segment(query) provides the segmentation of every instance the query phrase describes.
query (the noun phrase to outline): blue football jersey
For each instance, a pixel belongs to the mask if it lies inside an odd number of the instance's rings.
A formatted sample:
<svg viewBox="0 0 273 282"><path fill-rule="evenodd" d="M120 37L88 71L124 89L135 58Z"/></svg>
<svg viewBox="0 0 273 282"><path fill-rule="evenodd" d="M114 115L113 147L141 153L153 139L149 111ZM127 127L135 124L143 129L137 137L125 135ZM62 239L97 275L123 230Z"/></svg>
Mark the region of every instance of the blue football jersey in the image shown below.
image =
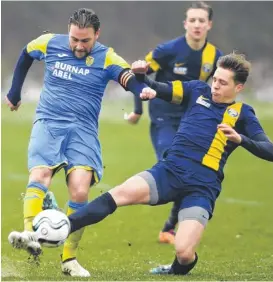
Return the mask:
<svg viewBox="0 0 273 282"><path fill-rule="evenodd" d="M167 160L172 160L177 166L181 166L183 159L190 159L198 163L215 171L218 179L223 180L223 169L228 157L239 145L228 140L222 131L217 128L217 125L223 123L229 125L239 133L251 138L256 135L264 132L258 120L252 107L246 104L240 102L236 102L229 104L217 103L213 102L210 86L203 82L199 81L193 81L187 82L175 81L168 84L173 90L173 102L178 104L182 102L185 108L185 113L167 156Z"/></svg>
<svg viewBox="0 0 273 282"><path fill-rule="evenodd" d="M159 45L146 56L145 60L150 63L150 67L156 74L155 81L163 82L179 80L183 81L200 80L206 82L213 74L216 68L216 63L218 59L223 53L214 45L207 41L203 47L199 50L193 50L187 43L185 35ZM168 122L168 118L181 118L183 114L183 106L179 105L172 105L159 99L154 99L149 102L149 111L151 119L154 123L165 121Z"/></svg>
<svg viewBox="0 0 273 282"><path fill-rule="evenodd" d="M130 68L126 61L116 54L113 49L96 42L93 48L86 58L79 59L74 56L69 44L69 39L68 35L56 34L45 34L27 44L26 49L29 55L36 60L44 60L45 64L45 69L44 82L38 106L36 112L36 120L41 119L62 120L80 124L90 130L96 133L98 126L98 119L100 111L103 94L109 80L119 81L120 75L124 69Z"/></svg>

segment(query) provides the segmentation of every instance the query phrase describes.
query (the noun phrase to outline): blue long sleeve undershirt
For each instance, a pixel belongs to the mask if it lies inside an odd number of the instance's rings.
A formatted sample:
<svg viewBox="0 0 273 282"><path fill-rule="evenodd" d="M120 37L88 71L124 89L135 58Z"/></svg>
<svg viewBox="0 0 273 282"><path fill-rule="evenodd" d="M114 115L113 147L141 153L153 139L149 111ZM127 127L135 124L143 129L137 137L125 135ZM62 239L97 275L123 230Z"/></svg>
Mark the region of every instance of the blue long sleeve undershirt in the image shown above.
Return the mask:
<svg viewBox="0 0 273 282"><path fill-rule="evenodd" d="M10 102L16 107L17 103L21 100L21 92L23 84L29 69L31 66L34 60L27 52L26 48L24 48L21 53L16 65L14 72L11 88L8 93L7 96Z"/></svg>
<svg viewBox="0 0 273 282"><path fill-rule="evenodd" d="M268 138L265 133L261 133L256 135L251 139L246 136L242 135L241 134L242 139L241 146L256 156L262 159L273 162L273 145Z"/></svg>

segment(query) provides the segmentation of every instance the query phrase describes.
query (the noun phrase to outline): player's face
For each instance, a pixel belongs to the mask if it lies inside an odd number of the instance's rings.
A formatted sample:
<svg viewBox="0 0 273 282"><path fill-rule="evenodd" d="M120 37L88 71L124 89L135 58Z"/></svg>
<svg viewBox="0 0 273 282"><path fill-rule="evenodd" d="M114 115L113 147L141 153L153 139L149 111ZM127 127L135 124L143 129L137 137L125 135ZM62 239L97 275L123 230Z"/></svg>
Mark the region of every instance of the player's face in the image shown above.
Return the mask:
<svg viewBox="0 0 273 282"><path fill-rule="evenodd" d="M243 88L243 84L236 84L234 80L234 72L230 70L221 68L222 67L218 67L215 72L213 77L211 89L212 93L212 100L217 103L232 103L235 99L237 95Z"/></svg>
<svg viewBox="0 0 273 282"><path fill-rule="evenodd" d="M94 28L92 27L84 28L80 28L77 26L72 24L70 27L69 32L69 40L70 46L75 56L80 59L86 57L90 52L99 36L99 31L95 32Z"/></svg>
<svg viewBox="0 0 273 282"><path fill-rule="evenodd" d="M208 32L211 28L212 26L212 21L209 21L209 16L207 11L203 9L189 9L187 12L186 20L184 22L184 27L186 31L186 32L191 39L195 41L199 41L205 39L207 36Z"/></svg>

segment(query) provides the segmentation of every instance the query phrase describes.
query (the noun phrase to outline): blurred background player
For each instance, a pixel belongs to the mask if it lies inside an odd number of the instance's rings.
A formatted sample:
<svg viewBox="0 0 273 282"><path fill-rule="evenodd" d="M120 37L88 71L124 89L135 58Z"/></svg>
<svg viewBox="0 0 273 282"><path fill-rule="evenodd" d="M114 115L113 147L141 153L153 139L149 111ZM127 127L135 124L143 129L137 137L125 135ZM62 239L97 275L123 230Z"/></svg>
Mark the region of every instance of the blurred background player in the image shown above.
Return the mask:
<svg viewBox="0 0 273 282"><path fill-rule="evenodd" d="M212 26L213 11L211 7L203 2L193 2L186 12L184 23L184 27L186 31L185 35L159 45L146 56L145 60L150 63L148 74L155 73L155 81L162 82L180 80L184 81L197 80L201 80L207 82L214 72L216 67L216 62L223 53L207 40L208 33ZM183 112L183 106L168 103L160 99L149 100L150 130L151 140L156 154L157 160L161 160L166 152L170 147L175 134L178 129ZM159 235L159 242L164 243L174 243L175 227L177 223L178 206L174 203L169 217ZM130 113L127 119L129 123L136 124L140 118L142 113L142 101L136 97L135 100L135 107L134 112ZM180 91L178 84L174 91Z"/></svg>
<svg viewBox="0 0 273 282"><path fill-rule="evenodd" d="M80 208L87 204L89 189L91 185L100 181L103 172L100 143L98 139L98 117L100 112L102 99L107 83L111 80L118 82L121 86L138 96L146 85L144 83L138 82L130 70L130 66L119 56L113 50L97 42L100 32L100 22L98 17L92 10L80 9L73 13L69 20L69 34L57 34L47 33L32 41L23 49L16 66L11 88L6 97L7 104L12 111L17 111L21 103L21 91L26 75L34 60L45 60L45 69L44 82L31 134L28 151L28 158L29 180L24 200L24 228L27 232L32 230L32 220L42 209L48 207L46 194L51 183L52 178L61 168L65 169L69 198L67 214L71 214ZM70 236L64 244L61 267L63 272L72 276L87 277L91 275L80 265L76 258L76 251L83 232L83 228ZM33 242L27 250L37 257L41 251L40 246ZM13 246L20 248L23 242L18 242L14 237Z"/></svg>

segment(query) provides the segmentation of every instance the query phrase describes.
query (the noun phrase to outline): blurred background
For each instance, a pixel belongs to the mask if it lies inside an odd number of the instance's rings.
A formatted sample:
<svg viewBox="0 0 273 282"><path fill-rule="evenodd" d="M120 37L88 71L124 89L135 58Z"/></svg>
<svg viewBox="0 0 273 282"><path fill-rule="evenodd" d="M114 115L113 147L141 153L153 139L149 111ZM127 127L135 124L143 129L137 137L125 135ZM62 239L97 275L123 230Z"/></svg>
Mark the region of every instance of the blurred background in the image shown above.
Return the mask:
<svg viewBox="0 0 273 282"><path fill-rule="evenodd" d="M186 281L273 281L273 233L272 216L273 182L272 163L256 158L240 147L230 158L225 168L225 178L222 192L217 202L214 216L208 227L198 250L200 261L191 275L182 278ZM66 33L68 20L73 11L81 7L92 8L98 15L101 21L101 33L100 42L113 48L130 63L137 59L141 59L158 44L184 34L183 23L184 13L190 2L128 2L75 2L66 1L58 2L13 2L1 1L2 11L1 17L2 31L1 65L2 99L9 89L15 65L22 48L30 41L46 30L56 33ZM27 158L27 150L35 109L43 81L43 63L35 62L31 68L23 87L22 104L18 112L11 112L3 102L1 110L2 165L1 170L1 277L3 281L68 281L68 278L62 275L60 269L60 258L61 248L45 249L39 265L33 265L26 254L12 249L7 240L8 234L13 230L23 230L23 194L28 181ZM91 281L121 281L174 280L181 281L181 277L155 277L149 274L149 269L160 264L172 263L174 256L173 246L167 245L162 246L157 243L158 233L169 213L171 204L157 207L139 206L122 208L102 222L86 229L77 257L84 267L92 273ZM269 138L273 140L273 12L273 2L253 2L213 2L207 2L214 8L214 25L209 35L209 40L227 54L235 50L246 54L253 65L253 70L242 98L253 106ZM104 175L101 182L90 190L90 200L125 180L132 175L149 168L155 163L155 155L150 141L147 108L137 127L129 125L123 120L124 113L132 110L132 94L126 93L118 84L110 83L104 100L99 122L104 169ZM53 177L52 189L61 208L65 206L68 197L63 170Z"/></svg>
<svg viewBox="0 0 273 282"><path fill-rule="evenodd" d="M10 84L10 79L17 59L22 48L31 40L38 36L45 30L49 30L54 33L66 33L68 19L73 11L81 7L92 8L99 16L101 23L101 33L100 42L113 48L130 63L143 57L158 44L184 34L183 24L184 12L191 2L183 1L158 1L130 1L112 2L87 1L83 2L61 1L35 1L14 2L2 1L2 15L1 19L2 27L2 84L4 91ZM273 100L273 58L272 54L273 38L272 34L273 26L272 14L273 10L273 2L262 2L208 1L214 11L214 25L209 35L210 40L226 53L236 50L245 54L254 65L250 82L253 97L263 100ZM25 98L32 97L33 86L39 87L42 80L43 63L31 69L31 73L26 82L25 89L27 89ZM31 82L31 89L29 89L29 82Z"/></svg>

